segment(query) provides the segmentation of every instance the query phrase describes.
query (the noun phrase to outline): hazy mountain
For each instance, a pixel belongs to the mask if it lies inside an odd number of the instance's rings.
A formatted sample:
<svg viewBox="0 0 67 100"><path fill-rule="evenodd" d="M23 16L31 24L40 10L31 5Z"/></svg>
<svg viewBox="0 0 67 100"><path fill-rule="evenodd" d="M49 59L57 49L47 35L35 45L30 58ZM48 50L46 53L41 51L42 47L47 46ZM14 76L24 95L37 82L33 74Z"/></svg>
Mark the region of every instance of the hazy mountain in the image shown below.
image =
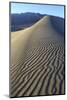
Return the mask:
<svg viewBox="0 0 67 100"><path fill-rule="evenodd" d="M38 13L34 13L26 12L28 13L15 14L11 14L11 19L10 17L11 21L11 31L16 31L21 29L25 29L23 28L28 27L32 25L39 20L44 16L45 16L45 15Z"/></svg>

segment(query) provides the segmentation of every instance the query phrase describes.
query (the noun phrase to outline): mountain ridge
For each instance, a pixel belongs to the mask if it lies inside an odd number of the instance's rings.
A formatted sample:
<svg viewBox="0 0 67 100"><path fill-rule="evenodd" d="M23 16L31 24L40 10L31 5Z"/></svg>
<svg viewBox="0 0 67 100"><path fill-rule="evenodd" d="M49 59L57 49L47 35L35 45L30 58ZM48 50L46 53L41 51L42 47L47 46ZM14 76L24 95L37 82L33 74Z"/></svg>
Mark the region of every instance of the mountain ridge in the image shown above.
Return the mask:
<svg viewBox="0 0 67 100"><path fill-rule="evenodd" d="M27 12L27 13L13 14L11 14L10 18L11 16L11 31L15 31L27 28L28 27L29 27L34 24L38 21L45 16L49 16L51 15L37 13L33 13Z"/></svg>

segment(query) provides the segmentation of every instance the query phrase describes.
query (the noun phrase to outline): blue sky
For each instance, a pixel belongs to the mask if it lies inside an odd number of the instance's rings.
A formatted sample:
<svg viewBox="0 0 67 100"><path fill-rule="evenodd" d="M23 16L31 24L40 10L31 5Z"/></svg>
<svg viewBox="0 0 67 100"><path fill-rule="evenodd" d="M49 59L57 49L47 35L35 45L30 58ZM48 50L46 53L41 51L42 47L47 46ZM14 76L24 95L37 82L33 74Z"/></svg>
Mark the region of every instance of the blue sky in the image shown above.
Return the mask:
<svg viewBox="0 0 67 100"><path fill-rule="evenodd" d="M18 13L31 12L39 13L43 14L47 14L57 16L64 18L64 6L62 5L63 6L55 5L46 5L32 4L28 4L24 3L26 4L22 3L11 3L11 13Z"/></svg>

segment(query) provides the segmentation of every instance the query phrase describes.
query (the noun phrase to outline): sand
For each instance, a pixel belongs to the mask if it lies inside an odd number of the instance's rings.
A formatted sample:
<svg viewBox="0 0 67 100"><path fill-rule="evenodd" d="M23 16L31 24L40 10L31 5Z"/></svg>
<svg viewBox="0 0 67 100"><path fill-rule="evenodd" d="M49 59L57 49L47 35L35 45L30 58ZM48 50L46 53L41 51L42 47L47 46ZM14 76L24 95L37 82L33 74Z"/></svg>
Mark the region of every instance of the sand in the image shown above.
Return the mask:
<svg viewBox="0 0 67 100"><path fill-rule="evenodd" d="M11 32L11 57L10 74L10 97L30 96L34 96L49 95L64 94L65 92L64 88L65 84L64 77L64 42L64 36L53 27L51 20L52 16L46 16L44 17L36 23L30 27L24 30L13 32Z"/></svg>

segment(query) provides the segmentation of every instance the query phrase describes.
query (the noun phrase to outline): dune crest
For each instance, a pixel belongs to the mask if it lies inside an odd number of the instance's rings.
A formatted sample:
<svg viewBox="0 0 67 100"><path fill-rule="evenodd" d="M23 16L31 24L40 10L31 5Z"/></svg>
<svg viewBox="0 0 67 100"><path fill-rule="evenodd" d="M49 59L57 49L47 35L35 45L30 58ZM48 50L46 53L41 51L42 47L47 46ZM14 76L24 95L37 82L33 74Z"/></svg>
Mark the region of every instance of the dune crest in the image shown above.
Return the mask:
<svg viewBox="0 0 67 100"><path fill-rule="evenodd" d="M11 58L10 75L11 81L10 85L11 89L11 96L28 96L43 95L60 94L64 94L64 74L63 76L64 70L64 38L62 34L61 36L60 27L57 31L57 28L55 29L56 24L57 23L53 24L54 20L55 20L54 18L59 21L61 19L57 17L48 16L46 16L44 17L36 23L30 27L24 30L13 32L11 34ZM58 27L60 24L59 22ZM63 31L62 32L64 35ZM63 24L62 22L61 24ZM60 89L61 87L61 91Z"/></svg>

